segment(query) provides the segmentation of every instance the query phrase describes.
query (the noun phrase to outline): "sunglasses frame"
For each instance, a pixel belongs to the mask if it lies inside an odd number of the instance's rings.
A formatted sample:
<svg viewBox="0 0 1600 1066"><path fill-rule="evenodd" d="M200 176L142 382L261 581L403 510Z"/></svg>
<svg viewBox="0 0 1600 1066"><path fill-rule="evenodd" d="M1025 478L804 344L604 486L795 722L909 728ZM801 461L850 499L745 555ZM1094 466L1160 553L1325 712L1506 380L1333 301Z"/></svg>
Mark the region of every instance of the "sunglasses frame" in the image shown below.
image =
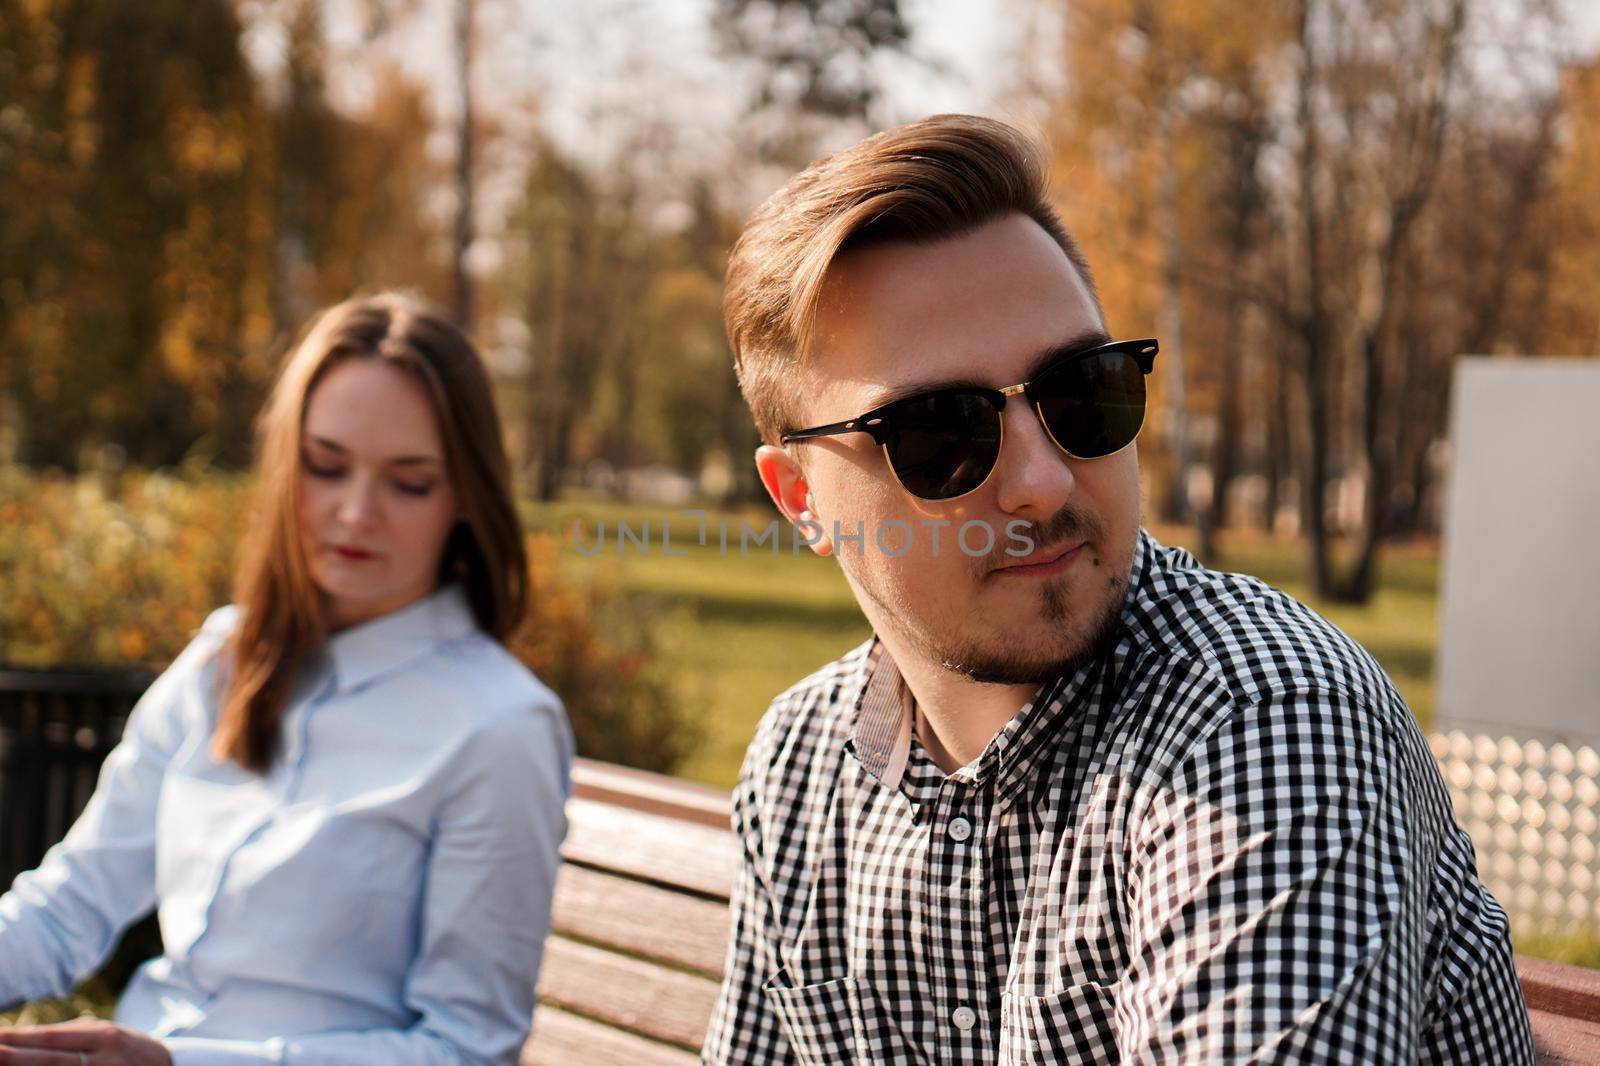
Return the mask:
<svg viewBox="0 0 1600 1066"><path fill-rule="evenodd" d="M1120 448L1100 456L1079 456L1062 445L1046 421L1033 390L1042 378L1074 361L1115 351L1132 356L1144 376L1150 376L1160 343L1154 337L1134 340L1116 340L1090 348L1065 354L1042 367L1029 381L997 389L965 386L929 390L894 400L845 421L787 432L781 436L780 443L786 445L795 441L860 432L870 435L883 452L886 463L903 489L916 498L936 502L959 499L981 489L995 471L1004 447L1005 421L1003 415L1008 397L1024 394L1047 436L1064 455L1081 461L1108 458L1120 453L1136 441L1146 421L1143 417L1132 438ZM977 396L989 402L999 418L1000 436L994 459L981 481L966 492L947 497L924 497L912 491L901 479L888 450L889 439L896 430L893 417L896 408L937 395Z"/></svg>

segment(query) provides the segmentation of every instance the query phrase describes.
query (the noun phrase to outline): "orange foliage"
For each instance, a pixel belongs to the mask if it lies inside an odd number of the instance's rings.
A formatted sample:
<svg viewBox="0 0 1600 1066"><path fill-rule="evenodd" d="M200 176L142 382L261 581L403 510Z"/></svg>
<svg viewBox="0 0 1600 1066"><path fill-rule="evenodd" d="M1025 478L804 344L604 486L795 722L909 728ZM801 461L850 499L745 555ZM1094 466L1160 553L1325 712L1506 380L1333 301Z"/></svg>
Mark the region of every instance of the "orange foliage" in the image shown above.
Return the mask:
<svg viewBox="0 0 1600 1066"><path fill-rule="evenodd" d="M73 478L28 473L19 468L0 466L0 573L5 575L4 595L0 595L0 664L36 668L76 665L141 665L157 671L181 651L210 611L228 601L235 551L254 479L196 468L178 472L105 472ZM557 551L548 535L528 540L534 599L527 623L510 642L511 650L564 698L581 754L651 769L670 770L695 741L696 733L653 672L648 620L595 590L571 585L556 574Z"/></svg>

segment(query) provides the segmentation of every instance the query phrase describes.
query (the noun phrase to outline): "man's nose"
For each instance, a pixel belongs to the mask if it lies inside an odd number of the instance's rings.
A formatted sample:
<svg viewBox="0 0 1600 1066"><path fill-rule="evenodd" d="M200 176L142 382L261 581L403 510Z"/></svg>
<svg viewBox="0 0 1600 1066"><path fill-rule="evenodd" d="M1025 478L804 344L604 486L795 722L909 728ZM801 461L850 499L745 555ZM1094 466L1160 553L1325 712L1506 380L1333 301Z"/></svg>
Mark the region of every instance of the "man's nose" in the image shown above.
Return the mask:
<svg viewBox="0 0 1600 1066"><path fill-rule="evenodd" d="M1064 506L1075 489L1075 479L1065 454L1048 435L1031 404L1020 396L1009 401L1004 412L1004 440L994 477L996 485L996 503L1000 510L1032 520L1042 520L1054 515Z"/></svg>

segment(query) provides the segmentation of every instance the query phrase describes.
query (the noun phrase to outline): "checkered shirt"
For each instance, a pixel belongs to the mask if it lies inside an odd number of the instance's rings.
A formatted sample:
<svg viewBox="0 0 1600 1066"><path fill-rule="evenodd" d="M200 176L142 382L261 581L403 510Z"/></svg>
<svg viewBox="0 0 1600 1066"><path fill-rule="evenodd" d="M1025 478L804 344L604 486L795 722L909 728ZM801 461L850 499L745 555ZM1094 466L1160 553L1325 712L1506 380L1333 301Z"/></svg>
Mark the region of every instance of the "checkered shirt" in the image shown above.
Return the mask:
<svg viewBox="0 0 1600 1066"><path fill-rule="evenodd" d="M946 776L911 735L899 670L873 639L776 698L756 731L735 793L733 823L742 847L725 980L702 1057L706 1063L1384 1063L1532 1064L1535 1055L1503 910L1477 879L1473 852L1412 713L1368 652L1310 609L1252 577L1213 571L1141 530L1115 639L1095 662L1046 684L973 762Z"/></svg>

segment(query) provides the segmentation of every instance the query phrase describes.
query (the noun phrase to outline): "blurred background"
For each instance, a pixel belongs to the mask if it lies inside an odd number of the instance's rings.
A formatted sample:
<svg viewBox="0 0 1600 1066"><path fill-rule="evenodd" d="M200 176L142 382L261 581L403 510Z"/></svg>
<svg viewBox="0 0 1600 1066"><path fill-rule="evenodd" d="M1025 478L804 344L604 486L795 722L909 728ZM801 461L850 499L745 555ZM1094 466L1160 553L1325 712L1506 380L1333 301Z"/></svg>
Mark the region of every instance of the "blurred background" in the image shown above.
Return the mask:
<svg viewBox="0 0 1600 1066"><path fill-rule="evenodd" d="M1313 605L1374 651L1426 728L1434 729L1442 529L1452 448L1451 383L1463 356L1597 358L1600 344L1600 8L1583 0L993 0L141 0L0 0L0 673L77 677L62 689L137 692L228 594L233 551L249 497L252 424L278 360L312 311L363 289L411 287L452 311L483 347L496 377L533 550L538 607L516 650L566 697L583 753L726 786L770 697L868 634L833 563L803 554L722 554L690 544L688 557L573 550L573 523L591 545L599 523L691 530L681 507L760 529L774 516L753 476L755 437L732 374L719 308L722 264L744 216L804 162L880 128L943 110L987 113L1032 130L1050 146L1058 207L1094 264L1113 334L1162 338L1141 455L1148 527L1213 566L1256 574ZM1566 790L1559 887L1536 861L1526 939L1518 948L1600 964L1593 848L1600 758L1578 742L1541 748L1540 796ZM15 862L62 827L113 735L68 718L0 748ZM76 767L47 818L14 789L48 751ZM1488 750L1471 735L1434 733L1441 760ZM1526 881L1520 837L1504 885Z"/></svg>

